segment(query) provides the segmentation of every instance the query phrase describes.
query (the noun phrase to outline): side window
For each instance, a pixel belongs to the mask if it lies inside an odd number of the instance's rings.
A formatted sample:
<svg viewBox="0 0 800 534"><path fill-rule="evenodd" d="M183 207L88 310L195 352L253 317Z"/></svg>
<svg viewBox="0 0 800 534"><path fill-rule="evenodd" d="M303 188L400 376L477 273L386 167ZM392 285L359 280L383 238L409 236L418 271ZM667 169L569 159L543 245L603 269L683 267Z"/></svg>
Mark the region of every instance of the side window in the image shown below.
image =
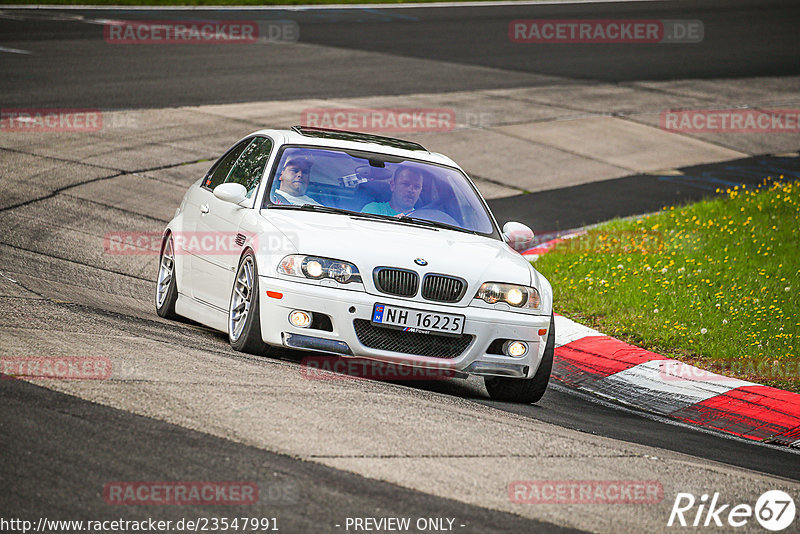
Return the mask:
<svg viewBox="0 0 800 534"><path fill-rule="evenodd" d="M231 170L224 183L238 183L244 186L247 190L247 197L250 198L257 187L263 174L265 166L272 150L272 140L262 137L255 137L242 153L239 159Z"/></svg>
<svg viewBox="0 0 800 534"><path fill-rule="evenodd" d="M212 190L217 186L224 182L230 171L230 170L246 147L251 143L252 139L247 139L242 141L221 158L212 168L207 175L202 185L207 188Z"/></svg>

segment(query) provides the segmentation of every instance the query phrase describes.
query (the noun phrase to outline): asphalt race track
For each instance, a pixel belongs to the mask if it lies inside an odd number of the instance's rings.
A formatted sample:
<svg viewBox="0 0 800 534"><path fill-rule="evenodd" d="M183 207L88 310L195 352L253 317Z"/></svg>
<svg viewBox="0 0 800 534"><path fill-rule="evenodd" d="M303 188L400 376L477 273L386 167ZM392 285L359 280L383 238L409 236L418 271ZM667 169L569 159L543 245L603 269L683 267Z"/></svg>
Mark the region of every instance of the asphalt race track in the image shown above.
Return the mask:
<svg viewBox="0 0 800 534"><path fill-rule="evenodd" d="M0 10L0 106L4 108L85 108L136 121L93 134L0 132L0 356L87 356L109 358L116 369L109 381L0 380L0 519L160 519L236 516L276 517L281 532L367 532L347 525L348 517L452 518L456 533L591 531L602 532L671 531L666 526L677 492L721 494L726 503L754 502L765 491L778 488L800 497L800 457L796 450L757 444L679 425L554 385L537 405L523 406L490 401L480 379L392 383L357 380L309 381L300 370L301 354L287 351L280 359L259 358L232 351L223 335L194 324L163 321L152 305L157 258L152 255L113 256L103 250L103 238L110 231L159 232L173 214L184 191L233 141L264 124L258 113L267 108L287 128L303 107L378 102L453 102L500 97L520 100L514 111L494 110L493 134L514 127L510 115L554 109L541 120L559 126L565 118L615 120L643 111L636 128L656 121L662 98L690 99L695 106L715 104L707 94L715 91L729 103L800 108L800 5L791 1L702 1L400 8L225 10ZM481 188L496 188L488 201L500 221L519 220L542 232L564 230L702 198L729 184L758 185L766 175L800 178L798 134L753 136L733 141L713 136L680 136L687 163L641 167L619 160L613 165L582 153L583 161L563 164L575 180L523 183L509 176L526 172L522 146L493 173L476 154L483 149L458 132L424 134L424 143L464 153L463 164ZM508 42L508 21L532 18L687 19L703 21L705 38L702 43L658 45L544 45L534 51ZM213 46L110 45L103 40L103 21L120 18L150 20L221 20L294 21L300 29L299 43ZM512 503L507 492L512 480L658 480L664 499L652 504L533 505ZM146 506L110 504L103 496L107 484L122 481L252 481L262 497L253 505ZM517 96L529 90L555 95L546 103ZM762 531L753 520L741 531Z"/></svg>
<svg viewBox="0 0 800 534"><path fill-rule="evenodd" d="M119 109L309 98L327 98L558 85L566 78L590 83L593 79L614 82L692 78L716 78L799 74L797 28L800 20L797 4L790 1L704 1L696 2L651 2L596 5L461 7L456 10L423 8L290 11L193 11L191 18L217 20L296 21L300 29L300 43L313 46L279 48L248 46L244 55L238 47L97 46L103 42L103 24L82 24L41 13L28 13L21 19L0 17L0 32L5 46L38 53L48 51L46 57L0 54L0 62L4 75L0 81L4 107L21 107L32 103L52 107L73 107L87 104L106 109ZM707 38L701 43L655 47L647 45L545 45L534 53L508 41L508 21L529 18L590 18L600 16L625 19L702 19ZM111 19L176 20L186 18L185 11L94 11L70 11L69 17L82 16L95 20Z"/></svg>

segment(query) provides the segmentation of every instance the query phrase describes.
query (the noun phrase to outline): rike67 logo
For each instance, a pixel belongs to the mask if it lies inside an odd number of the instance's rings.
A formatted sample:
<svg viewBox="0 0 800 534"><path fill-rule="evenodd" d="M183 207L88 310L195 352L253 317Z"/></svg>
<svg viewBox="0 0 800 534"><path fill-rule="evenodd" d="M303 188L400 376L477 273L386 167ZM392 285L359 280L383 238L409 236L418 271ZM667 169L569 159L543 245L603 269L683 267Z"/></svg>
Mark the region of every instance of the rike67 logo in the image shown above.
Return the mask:
<svg viewBox="0 0 800 534"><path fill-rule="evenodd" d="M687 527L731 527L735 528L744 527L754 517L761 527L770 531L781 531L793 524L796 514L796 509L794 501L790 495L780 490L770 490L761 495L753 506L744 503L735 505L720 502L720 494L716 491L709 501L709 494L704 494L697 498L692 493L678 493L674 503L667 523L668 527L676 526Z"/></svg>

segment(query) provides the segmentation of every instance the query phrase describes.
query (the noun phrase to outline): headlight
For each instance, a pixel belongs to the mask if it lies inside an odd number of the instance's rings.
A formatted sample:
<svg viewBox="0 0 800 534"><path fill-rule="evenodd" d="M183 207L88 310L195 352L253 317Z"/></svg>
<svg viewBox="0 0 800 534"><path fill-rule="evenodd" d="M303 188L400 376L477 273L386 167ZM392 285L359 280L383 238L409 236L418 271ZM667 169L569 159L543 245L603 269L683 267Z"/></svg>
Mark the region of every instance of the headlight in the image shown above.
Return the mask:
<svg viewBox="0 0 800 534"><path fill-rule="evenodd" d="M282 259L278 266L277 271L282 274L293 276L318 280L325 278L330 278L342 284L354 282L361 283L362 281L358 270L355 265L344 261L328 258L300 255L289 255Z"/></svg>
<svg viewBox="0 0 800 534"><path fill-rule="evenodd" d="M494 282L485 282L479 289L475 297L481 299L490 304L499 302L503 302L515 307L536 310L540 309L541 305L541 299L538 290L532 287L510 284Z"/></svg>

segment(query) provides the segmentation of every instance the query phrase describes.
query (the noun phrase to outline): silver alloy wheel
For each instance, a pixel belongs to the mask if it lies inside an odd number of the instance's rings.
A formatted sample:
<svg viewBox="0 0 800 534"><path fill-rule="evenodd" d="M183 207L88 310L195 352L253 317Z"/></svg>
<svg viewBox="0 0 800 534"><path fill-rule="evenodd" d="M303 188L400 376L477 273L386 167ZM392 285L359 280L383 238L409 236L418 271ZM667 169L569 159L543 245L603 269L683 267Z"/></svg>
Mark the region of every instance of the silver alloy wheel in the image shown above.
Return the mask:
<svg viewBox="0 0 800 534"><path fill-rule="evenodd" d="M174 274L174 269L175 263L174 256L173 241L170 235L164 248L161 259L158 275L156 298L157 307L160 308L164 305Z"/></svg>
<svg viewBox="0 0 800 534"><path fill-rule="evenodd" d="M239 267L234 284L229 315L229 325L230 339L235 342L241 335L248 318L252 297L254 265L252 256L247 255L244 259Z"/></svg>

